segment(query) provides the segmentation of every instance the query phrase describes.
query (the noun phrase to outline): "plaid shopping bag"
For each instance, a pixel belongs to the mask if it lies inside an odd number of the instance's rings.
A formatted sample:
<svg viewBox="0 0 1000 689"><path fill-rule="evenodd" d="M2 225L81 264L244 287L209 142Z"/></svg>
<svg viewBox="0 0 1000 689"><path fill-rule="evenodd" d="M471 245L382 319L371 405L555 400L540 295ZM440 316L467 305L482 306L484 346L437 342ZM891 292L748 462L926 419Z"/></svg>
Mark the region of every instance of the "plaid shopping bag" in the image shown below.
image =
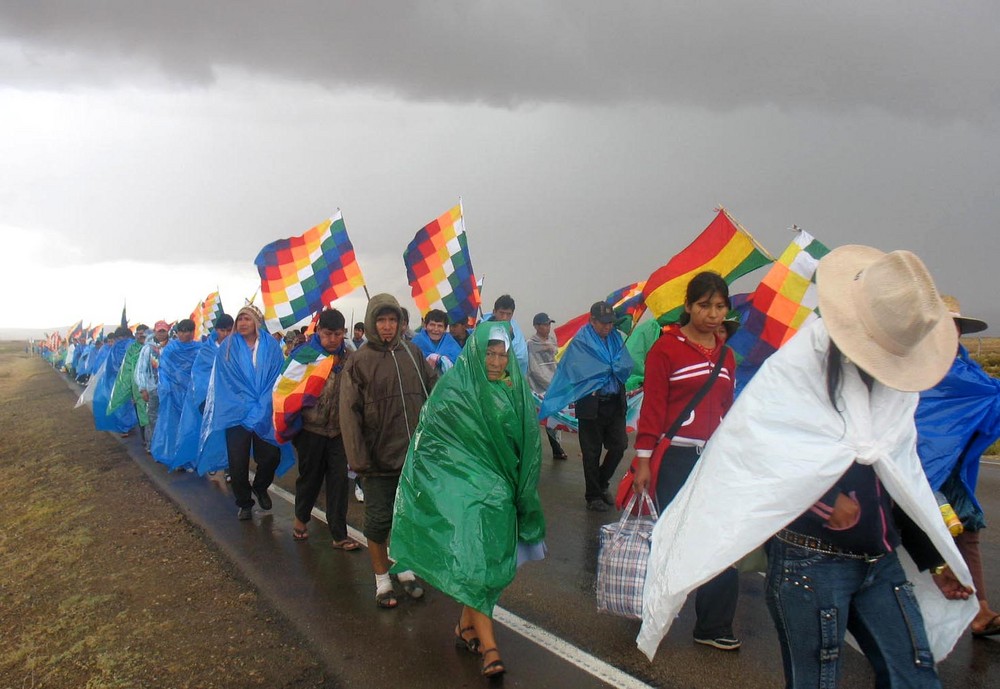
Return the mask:
<svg viewBox="0 0 1000 689"><path fill-rule="evenodd" d="M630 618L642 618L643 591L650 548L651 535L657 518L657 512L647 492L643 491L641 496L633 493L618 522L601 526L597 573L597 606L599 611ZM633 510L640 497L644 500L646 509ZM640 516L633 512L648 512Z"/></svg>

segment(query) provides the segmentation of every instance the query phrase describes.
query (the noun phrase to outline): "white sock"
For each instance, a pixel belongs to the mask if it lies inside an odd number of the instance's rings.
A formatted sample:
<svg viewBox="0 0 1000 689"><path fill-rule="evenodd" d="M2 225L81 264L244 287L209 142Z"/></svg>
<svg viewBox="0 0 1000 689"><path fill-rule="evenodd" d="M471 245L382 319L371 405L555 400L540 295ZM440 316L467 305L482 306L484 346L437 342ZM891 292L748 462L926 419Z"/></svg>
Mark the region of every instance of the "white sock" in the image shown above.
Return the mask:
<svg viewBox="0 0 1000 689"><path fill-rule="evenodd" d="M389 573L384 574L375 574L375 580L377 593L382 593L393 589Z"/></svg>
<svg viewBox="0 0 1000 689"><path fill-rule="evenodd" d="M397 574L397 576L400 582L407 582L416 580L415 573L411 570L406 570Z"/></svg>

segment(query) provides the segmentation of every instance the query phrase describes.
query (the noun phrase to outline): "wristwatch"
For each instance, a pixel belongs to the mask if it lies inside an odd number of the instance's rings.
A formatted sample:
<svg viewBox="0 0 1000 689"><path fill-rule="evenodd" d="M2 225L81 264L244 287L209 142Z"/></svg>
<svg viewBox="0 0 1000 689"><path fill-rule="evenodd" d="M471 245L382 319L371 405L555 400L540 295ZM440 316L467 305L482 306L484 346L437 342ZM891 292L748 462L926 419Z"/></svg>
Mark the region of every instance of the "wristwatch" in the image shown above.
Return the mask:
<svg viewBox="0 0 1000 689"><path fill-rule="evenodd" d="M947 563L942 564L937 566L931 569L932 575L939 575L943 573L949 567Z"/></svg>

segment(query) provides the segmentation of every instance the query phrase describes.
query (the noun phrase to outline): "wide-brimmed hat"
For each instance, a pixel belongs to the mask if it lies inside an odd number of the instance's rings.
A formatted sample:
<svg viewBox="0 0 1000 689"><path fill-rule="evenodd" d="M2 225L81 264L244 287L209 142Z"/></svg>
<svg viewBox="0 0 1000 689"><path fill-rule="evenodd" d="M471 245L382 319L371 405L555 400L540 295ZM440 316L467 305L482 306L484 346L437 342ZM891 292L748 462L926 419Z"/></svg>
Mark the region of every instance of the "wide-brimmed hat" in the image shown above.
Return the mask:
<svg viewBox="0 0 1000 689"><path fill-rule="evenodd" d="M942 379L952 365L957 351L957 333L947 308L941 299L927 268L915 254L902 250L886 253L867 246L847 245L833 250L819 262L816 274L820 312L832 340L847 358L883 384L900 391L920 391L933 387Z"/></svg>
<svg viewBox="0 0 1000 689"><path fill-rule="evenodd" d="M942 300L947 308L954 322L962 335L977 333L987 329L988 325L985 321L975 318L964 316L961 313L961 307L958 299L949 295L942 295Z"/></svg>

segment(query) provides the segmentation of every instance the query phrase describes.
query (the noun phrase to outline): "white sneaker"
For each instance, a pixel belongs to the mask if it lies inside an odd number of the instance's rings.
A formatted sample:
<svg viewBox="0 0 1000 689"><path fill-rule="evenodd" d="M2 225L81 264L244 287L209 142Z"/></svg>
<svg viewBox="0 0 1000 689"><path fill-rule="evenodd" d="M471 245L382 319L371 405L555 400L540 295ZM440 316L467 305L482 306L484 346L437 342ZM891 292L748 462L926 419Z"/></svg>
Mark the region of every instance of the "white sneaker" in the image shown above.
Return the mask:
<svg viewBox="0 0 1000 689"><path fill-rule="evenodd" d="M362 489L359 485L355 485L355 494L356 500L360 503L364 503L364 493Z"/></svg>

